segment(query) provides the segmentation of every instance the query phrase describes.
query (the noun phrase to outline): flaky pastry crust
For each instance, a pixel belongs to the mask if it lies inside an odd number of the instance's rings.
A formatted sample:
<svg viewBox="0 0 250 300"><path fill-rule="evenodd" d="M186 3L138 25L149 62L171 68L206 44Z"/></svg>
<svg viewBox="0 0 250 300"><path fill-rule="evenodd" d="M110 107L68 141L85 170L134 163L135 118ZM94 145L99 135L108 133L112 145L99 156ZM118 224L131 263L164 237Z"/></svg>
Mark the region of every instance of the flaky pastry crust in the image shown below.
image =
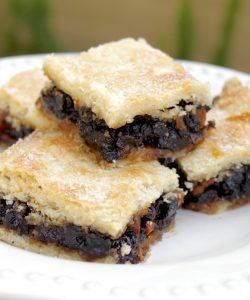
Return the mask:
<svg viewBox="0 0 250 300"><path fill-rule="evenodd" d="M56 130L36 131L25 139L19 141L0 155L0 191L5 199L27 201L28 205L49 218L56 224L66 224L71 223L79 226L88 227L115 238L123 233L134 214L148 207L162 195L171 193L175 196L178 189L178 177L174 171L162 166L156 161L130 163L126 160L115 164L101 163L95 155L82 141L73 125L67 122Z"/></svg>
<svg viewBox="0 0 250 300"><path fill-rule="evenodd" d="M4 112L7 117L7 121L11 123L13 127L19 127L20 125L24 126L28 128L47 128L53 126L55 121L51 121L51 117L45 115L37 108L36 103L39 97L41 91L44 87L48 81L48 78L44 75L42 70L38 68L33 69L21 72L15 75L5 84L1 87L0 92L0 111Z"/></svg>
<svg viewBox="0 0 250 300"><path fill-rule="evenodd" d="M99 119L103 119L110 128L118 128L133 121L134 117L138 115L149 115L162 118L169 117L166 109L176 107L181 100L192 103L196 106L199 105L211 106L211 98L209 92L208 86L199 82L178 63L174 61L171 57L159 50L153 48L143 39L135 40L131 38L127 38L116 42L107 43L89 50L73 57L67 57L51 55L46 58L43 66L45 73L54 84L59 89L73 98L76 107L90 107ZM176 109L172 111L178 116L180 110Z"/></svg>
<svg viewBox="0 0 250 300"><path fill-rule="evenodd" d="M208 130L204 139L196 148L184 157L179 159L178 162L180 166L186 175L189 181L198 181L207 180L211 178L215 178L222 172L233 169L242 164L250 164L250 157L249 153L250 141L250 90L242 85L239 80L233 79L226 82L221 95L216 100L215 105L209 113L209 118L216 121L215 127Z"/></svg>

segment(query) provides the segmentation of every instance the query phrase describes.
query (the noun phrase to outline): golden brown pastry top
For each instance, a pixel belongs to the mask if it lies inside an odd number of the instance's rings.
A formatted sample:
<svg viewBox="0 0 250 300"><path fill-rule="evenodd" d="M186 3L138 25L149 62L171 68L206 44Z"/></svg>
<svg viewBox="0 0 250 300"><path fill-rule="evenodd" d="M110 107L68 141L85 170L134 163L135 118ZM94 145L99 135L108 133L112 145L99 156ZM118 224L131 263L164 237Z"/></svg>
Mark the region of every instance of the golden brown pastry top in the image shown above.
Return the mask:
<svg viewBox="0 0 250 300"><path fill-rule="evenodd" d="M226 118L230 116L244 114L250 112L250 89L242 84L240 80L236 78L231 78L225 82L222 92L216 99L212 109L208 113L208 119L218 122L222 121Z"/></svg>
<svg viewBox="0 0 250 300"><path fill-rule="evenodd" d="M10 121L14 127L19 127L17 126L23 125L29 128L43 128L50 127L53 123L47 116L37 109L36 104L41 91L44 87L48 79L43 73L41 69L36 68L30 70L21 72L15 75L5 84L1 87L0 92L0 110L6 112L8 115L8 121Z"/></svg>
<svg viewBox="0 0 250 300"><path fill-rule="evenodd" d="M226 82L222 93L218 98L213 108L209 114L209 119L215 119L216 123L215 128L209 130L203 142L198 145L195 149L184 157L178 160L181 167L186 174L188 180L200 181L216 177L219 173L227 171L240 165L241 164L250 164L250 90L242 85L239 80L233 79Z"/></svg>
<svg viewBox="0 0 250 300"><path fill-rule="evenodd" d="M99 119L104 119L108 126L112 128L117 128L132 122L135 116L146 114L159 117L168 115L163 110L175 106L182 100L192 102L196 105L200 104L211 106L211 99L207 85L202 84L193 77L179 64L166 54L158 50L153 48L142 39L136 40L128 38L115 42L109 43L93 48L88 51L72 57L55 56L53 55L46 57L44 64L44 70L46 74L54 83L56 87L68 94L73 98L76 106L86 106L91 108L96 114ZM177 109L175 114L179 114L179 109Z"/></svg>
<svg viewBox="0 0 250 300"><path fill-rule="evenodd" d="M36 131L25 139L18 142L0 155L0 191L7 200L16 198L22 201L27 201L38 211L52 220L63 223L71 223L81 226L88 226L93 229L110 235L114 237L118 236L123 232L133 216L141 210L146 208L164 193L168 193L169 198L178 188L178 178L175 172L161 165L156 161L131 163L125 160L116 164L110 164L98 161L98 159L82 141L73 125L66 122L65 127L61 128L56 131L51 130L43 131Z"/></svg>

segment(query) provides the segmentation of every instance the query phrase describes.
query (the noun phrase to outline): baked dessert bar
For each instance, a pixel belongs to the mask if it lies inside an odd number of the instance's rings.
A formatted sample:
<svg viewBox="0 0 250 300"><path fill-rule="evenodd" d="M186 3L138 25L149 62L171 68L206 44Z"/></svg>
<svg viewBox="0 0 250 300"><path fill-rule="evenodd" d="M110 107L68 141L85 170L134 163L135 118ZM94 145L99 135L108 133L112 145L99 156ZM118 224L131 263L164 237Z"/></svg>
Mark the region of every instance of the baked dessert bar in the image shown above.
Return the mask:
<svg viewBox="0 0 250 300"><path fill-rule="evenodd" d="M239 80L234 79L227 81L221 95L216 98L215 106L209 113L209 118L214 119L216 126L208 130L206 138L194 150L178 160L179 166L183 173L184 180L189 191L185 197L184 203L184 207L191 209L208 213L213 213L232 208L242 205L250 201L250 102L250 90L242 85Z"/></svg>
<svg viewBox="0 0 250 300"><path fill-rule="evenodd" d="M178 187L178 177L176 172L160 165L157 161L129 163L126 159L116 164L111 164L98 160L97 156L83 143L74 126L70 123L56 130L38 130L10 147L4 152L0 154L0 191L1 195L0 206L0 238L4 241L29 250L46 254L90 261L99 261L121 263L137 263L144 260L151 244L158 240L165 231L171 228L174 221L176 211L182 201L183 193Z"/></svg>
<svg viewBox="0 0 250 300"><path fill-rule="evenodd" d="M45 84L48 80L41 70L37 68L21 72L15 75L5 84L0 89L0 139L2 143L8 145L14 143L18 138L22 138L32 132L36 128L43 128L51 126L48 116L44 115L41 111L37 109L36 104L41 91L44 88Z"/></svg>
<svg viewBox="0 0 250 300"><path fill-rule="evenodd" d="M236 78L231 78L225 82L221 95L214 98L213 104L213 108L208 112L207 117L210 120L215 120L217 123L229 117L236 115L248 114L250 112L249 88L245 86L243 86L240 80Z"/></svg>
<svg viewBox="0 0 250 300"><path fill-rule="evenodd" d="M106 161L111 162L124 158L133 150L147 149L155 158L168 155L178 156L202 139L206 123L206 112L211 104L211 99L208 86L199 82L193 77L178 63L161 51L153 48L142 39L136 40L130 38L108 43L71 57L56 56L52 55L47 57L44 62L44 72L52 82L42 92L41 101L45 108L50 111L60 119L68 119L77 125L83 139L90 145L98 149Z"/></svg>

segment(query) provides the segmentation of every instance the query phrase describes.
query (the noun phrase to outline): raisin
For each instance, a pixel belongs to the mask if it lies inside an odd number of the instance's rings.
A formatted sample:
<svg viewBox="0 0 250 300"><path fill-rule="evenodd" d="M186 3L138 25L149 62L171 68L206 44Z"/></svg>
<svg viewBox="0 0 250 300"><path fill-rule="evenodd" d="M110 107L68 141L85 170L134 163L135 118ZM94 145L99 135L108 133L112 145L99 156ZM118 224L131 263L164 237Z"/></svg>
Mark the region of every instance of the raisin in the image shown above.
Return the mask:
<svg viewBox="0 0 250 300"><path fill-rule="evenodd" d="M245 193L246 197L250 197L250 173L249 166L245 178L245 183L243 187L243 193Z"/></svg>
<svg viewBox="0 0 250 300"><path fill-rule="evenodd" d="M8 207L4 206L4 204L0 204L0 218L6 217L5 216L6 212L7 208Z"/></svg>
<svg viewBox="0 0 250 300"><path fill-rule="evenodd" d="M175 150L181 149L185 147L189 144L190 144L190 140L189 138L184 136L180 136L174 129L170 129L168 134L167 136L163 136L159 138L158 147L162 149L168 149L172 151L177 151Z"/></svg>
<svg viewBox="0 0 250 300"><path fill-rule="evenodd" d="M51 88L53 89L43 91L42 93L41 100L44 106L55 114L57 118L62 119L69 118L69 119L73 116L73 120L75 115L74 113L73 115L74 109L74 105L73 101L70 96L66 95L66 94L59 91L55 88Z"/></svg>
<svg viewBox="0 0 250 300"><path fill-rule="evenodd" d="M199 132L200 130L200 125L198 120L195 116L191 114L187 114L184 118L185 123L190 130L194 132Z"/></svg>
<svg viewBox="0 0 250 300"><path fill-rule="evenodd" d="M223 181L219 182L216 182L209 186L204 190L202 194L194 196L189 192L185 198L185 204L191 203L191 202L195 203L199 203L203 204L209 202L219 199L223 199L227 201L232 201L236 199L250 197L250 170L249 166L244 165L239 168L235 169L230 175L225 177Z"/></svg>
<svg viewBox="0 0 250 300"><path fill-rule="evenodd" d="M63 239L63 229L59 227L53 226L49 226L47 227L43 225L38 225L35 227L35 231L37 234L37 238L41 241L45 242L56 243L60 244Z"/></svg>
<svg viewBox="0 0 250 300"><path fill-rule="evenodd" d="M175 159L170 157L165 158L159 159L159 162L166 167L173 169L171 168L173 168L177 169L178 167L176 163L175 164Z"/></svg>
<svg viewBox="0 0 250 300"><path fill-rule="evenodd" d="M116 249L118 254L118 263L123 264L121 263L129 262L133 264L135 264L139 262L139 259L137 251L139 242L138 237L133 231L126 231L124 235L119 239L114 241L112 245L112 247ZM130 253L126 255L122 255L122 246L124 245L128 246L131 248Z"/></svg>
<svg viewBox="0 0 250 300"><path fill-rule="evenodd" d="M166 123L159 121L155 123L153 127L153 131L156 136L161 137L168 135L169 135L169 129L170 129L167 123Z"/></svg>
<svg viewBox="0 0 250 300"><path fill-rule="evenodd" d="M81 137L85 139L86 143L94 147L99 149L104 159L110 162L124 158L132 147L136 147L151 146L155 146L161 149L167 149L171 151L177 151L197 142L202 137L202 129L198 119L192 112L186 114L183 120L187 126L186 132L179 132L174 121L165 122L149 115L140 116L136 116L133 122L116 129L109 128L103 119L99 119L96 115L90 108L82 107L76 112L73 101L70 96L60 91L54 87L50 89L42 92L41 100L44 106L55 114L60 119L67 118L76 123L79 129ZM178 106L185 107L186 103L182 100ZM204 106L197 109L206 109Z"/></svg>
<svg viewBox="0 0 250 300"><path fill-rule="evenodd" d="M179 206L178 202L173 200L174 201L169 202L168 205L168 213L165 215L169 217L175 216L177 209L178 211Z"/></svg>
<svg viewBox="0 0 250 300"><path fill-rule="evenodd" d="M96 257L103 257L107 256L110 250L116 251L118 256L118 263L123 263L128 262L133 263L138 263L141 259L139 248L142 241L148 237L145 232L147 229L147 221L154 223L153 228L157 230L161 230L166 228L172 220L175 213L178 208L178 203L174 200L169 203L165 202L162 196L157 201L150 206L146 215L140 218L137 216L139 224L139 228L138 232L134 232L131 228L124 233L119 239L113 240L108 236L97 232L93 232L88 229L84 229L78 226L70 224L66 226L45 225L41 224L37 225L31 225L26 222L25 218L31 211L27 204L17 200L12 204L7 204L5 200L0 200L0 216L5 226L21 234L29 234L41 242L51 243L68 248L78 250L91 258ZM125 245L129 246L131 251L123 256L122 247Z"/></svg>
<svg viewBox="0 0 250 300"><path fill-rule="evenodd" d="M97 233L89 233L86 237L86 251L91 255L98 257L102 257L107 255L111 248L111 241L109 238L105 238L105 237Z"/></svg>
<svg viewBox="0 0 250 300"><path fill-rule="evenodd" d="M3 127L3 131L1 131L1 139L4 140L4 135L7 135L7 139L8 137L11 139L17 140L17 139L26 137L27 136L35 130L33 128L29 128L22 125L18 127L13 127L12 124L5 120L4 120L2 125Z"/></svg>
<svg viewBox="0 0 250 300"><path fill-rule="evenodd" d="M23 217L17 214L14 210L11 210L7 212L3 221L4 226L10 229L18 231L21 235L21 233L25 233L27 230L26 222L25 221Z"/></svg>
<svg viewBox="0 0 250 300"><path fill-rule="evenodd" d="M80 249L84 248L86 232L82 230L78 227L74 225L67 225L64 232L65 234L63 245L72 249Z"/></svg>
<svg viewBox="0 0 250 300"><path fill-rule="evenodd" d="M198 202L201 203L205 203L212 200L216 199L218 196L218 194L216 190L210 189L206 191L203 192L198 198Z"/></svg>

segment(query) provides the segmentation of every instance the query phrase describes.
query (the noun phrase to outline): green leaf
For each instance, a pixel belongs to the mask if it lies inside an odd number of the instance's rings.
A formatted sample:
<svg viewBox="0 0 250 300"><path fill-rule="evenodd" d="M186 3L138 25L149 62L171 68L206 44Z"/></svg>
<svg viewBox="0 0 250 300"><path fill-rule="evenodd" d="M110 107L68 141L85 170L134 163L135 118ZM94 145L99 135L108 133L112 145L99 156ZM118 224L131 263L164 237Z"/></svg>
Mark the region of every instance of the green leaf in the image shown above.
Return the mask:
<svg viewBox="0 0 250 300"><path fill-rule="evenodd" d="M194 16L192 8L191 1L189 0L180 0L179 3L179 11L177 21L177 47L176 56L179 58L185 59L189 59L192 57L192 53L194 45Z"/></svg>
<svg viewBox="0 0 250 300"><path fill-rule="evenodd" d="M215 64L222 65L226 65L229 57L233 39L233 36L236 26L239 15L242 2L242 0L228 0L227 2L227 6L225 11L225 15L221 32L221 36L219 40L220 41L217 49L216 50L213 61Z"/></svg>
<svg viewBox="0 0 250 300"><path fill-rule="evenodd" d="M7 55L14 54L48 52L55 51L57 50L57 46L52 32L49 25L49 0L8 0L8 7L10 15L7 31L5 36L6 42L5 41L6 46L5 51Z"/></svg>

